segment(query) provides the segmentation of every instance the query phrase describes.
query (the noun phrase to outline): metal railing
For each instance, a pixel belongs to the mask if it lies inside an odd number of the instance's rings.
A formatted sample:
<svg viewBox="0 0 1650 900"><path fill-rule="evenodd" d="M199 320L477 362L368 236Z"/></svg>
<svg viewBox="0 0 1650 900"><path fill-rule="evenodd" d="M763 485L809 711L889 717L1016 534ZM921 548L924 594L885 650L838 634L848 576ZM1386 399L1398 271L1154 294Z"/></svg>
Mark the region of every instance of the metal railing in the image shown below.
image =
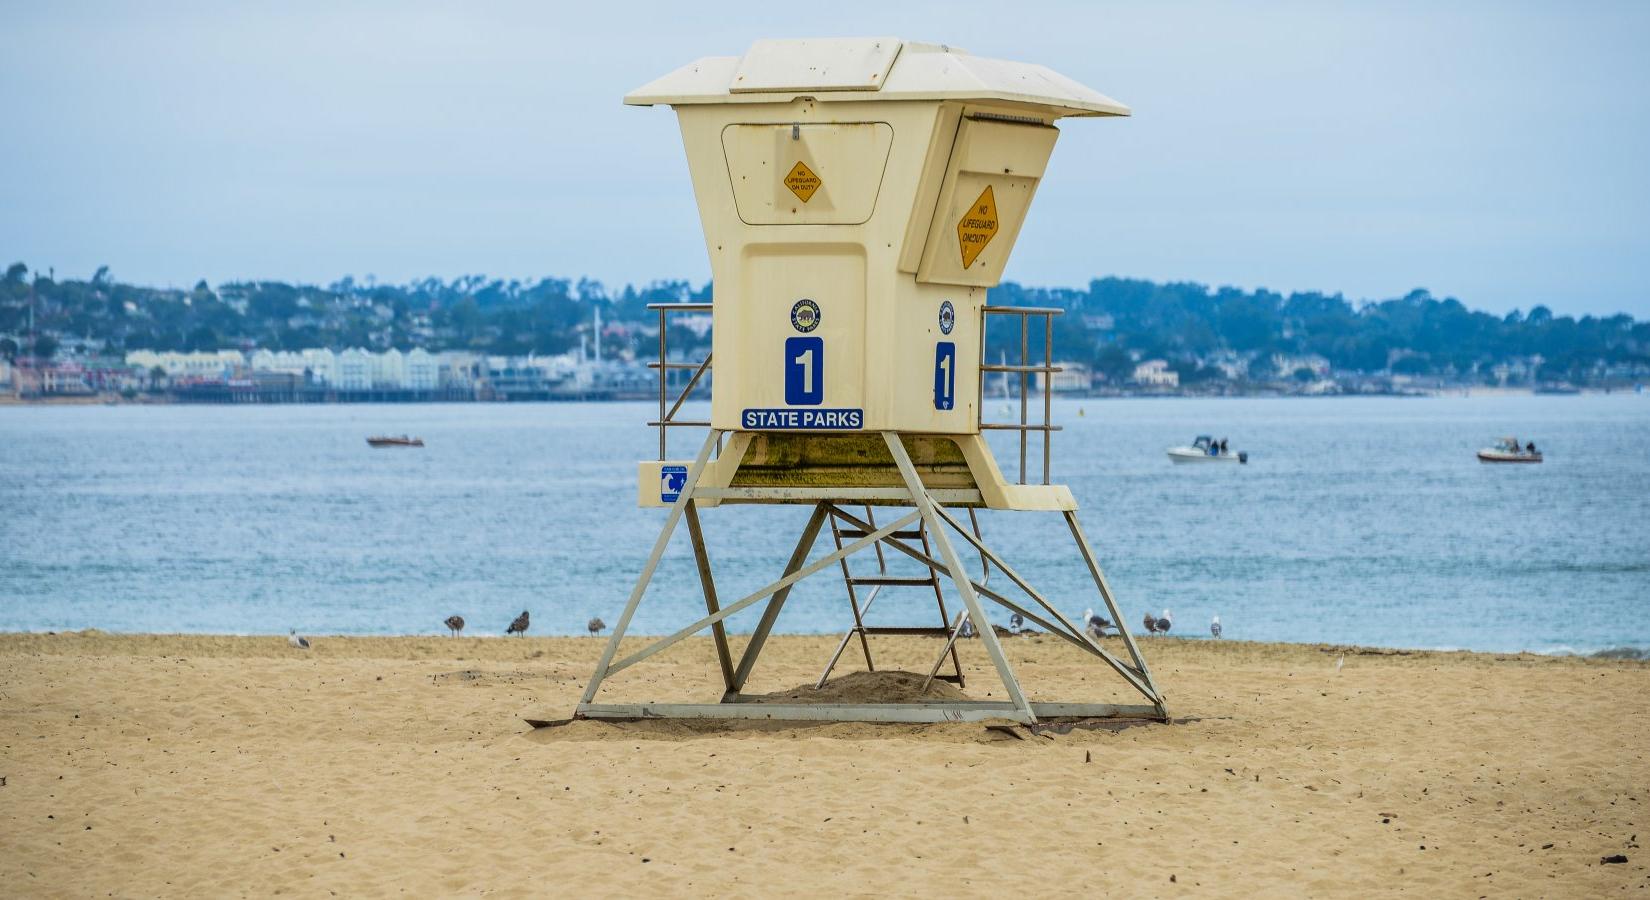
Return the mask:
<svg viewBox="0 0 1650 900"><path fill-rule="evenodd" d="M676 414L712 365L712 354L708 352L703 360L697 363L673 363L668 361L668 314L675 312L710 312L714 304L707 302L688 303L649 303L647 309L657 311L659 328L658 362L648 363L648 368L658 370L658 419L646 424L658 430L659 460L666 461L668 429L672 427L710 427L709 421L675 419ZM693 373L673 402L669 402L669 373L674 370L691 370Z"/></svg>
<svg viewBox="0 0 1650 900"><path fill-rule="evenodd" d="M985 306L981 334L979 426L982 430L1008 430L1019 432L1018 484L1026 484L1028 444L1031 432L1040 432L1042 436L1042 484L1050 484L1051 435L1062 428L1051 423L1052 376L1064 369L1052 364L1053 318L1063 314L1063 310L1056 308L1004 306ZM989 373L1001 373L1006 387L1009 375L1017 375L1019 383L1019 423L1001 423L984 421L987 402L987 377ZM1018 365L990 364L986 357L989 327L993 315L1018 317L1019 323L1020 351ZM1029 322L1035 316L1043 316L1044 348L1042 365L1033 365L1030 360ZM1034 423L1029 420L1029 387L1033 375L1042 373L1042 422Z"/></svg>
<svg viewBox="0 0 1650 900"><path fill-rule="evenodd" d="M1029 439L1033 432L1042 434L1042 484L1050 484L1051 435L1062 428L1052 424L1052 376L1064 369L1052 363L1053 317L1064 314L1062 309L1042 307L985 306L981 332L979 386L979 427L983 430L1005 430L1018 432L1018 484L1027 484ZM668 430L673 427L710 427L710 421L677 419L676 415L712 366L712 353L699 362L668 362L668 314L673 313L703 313L712 311L712 302L652 303L647 308L659 314L659 360L646 365L658 371L658 418L646 424L658 430L659 460L668 459ZM1018 365L988 363L986 356L990 321L993 316L1012 316L1019 320L1020 353ZM1005 394L1009 376L1018 377L1019 422L988 422L985 418L988 396L987 378L992 374L1002 374ZM1043 344L1042 365L1032 364L1030 352L1030 321L1034 317L1043 317ZM1042 414L1040 423L1030 419L1030 397L1033 379L1041 374ZM669 385L669 372L679 370L693 372L672 402Z"/></svg>

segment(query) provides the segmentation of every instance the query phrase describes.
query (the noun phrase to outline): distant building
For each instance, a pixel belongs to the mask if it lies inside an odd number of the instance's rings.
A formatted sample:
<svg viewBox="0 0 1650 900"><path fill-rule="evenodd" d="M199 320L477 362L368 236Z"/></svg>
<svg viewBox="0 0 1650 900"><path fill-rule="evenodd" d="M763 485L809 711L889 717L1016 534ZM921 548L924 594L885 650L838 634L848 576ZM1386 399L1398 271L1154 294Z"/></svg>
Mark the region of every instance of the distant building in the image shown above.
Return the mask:
<svg viewBox="0 0 1650 900"><path fill-rule="evenodd" d="M1312 354L1303 355L1273 354L1271 358L1273 370L1278 378L1289 378L1301 369L1307 369L1317 378L1322 379L1329 375L1331 368L1329 361L1320 355Z"/></svg>
<svg viewBox="0 0 1650 900"><path fill-rule="evenodd" d="M232 350L185 352L138 350L125 354L125 364L149 370L159 367L172 379L225 381L234 376L238 370L246 366L246 358L238 351Z"/></svg>
<svg viewBox="0 0 1650 900"><path fill-rule="evenodd" d="M349 348L338 354L337 379L334 386L340 390L353 391L361 391L370 390L373 386L375 364L374 355L361 348Z"/></svg>
<svg viewBox="0 0 1650 900"><path fill-rule="evenodd" d="M405 357L401 386L407 389L421 391L436 390L440 385L440 362L438 358L422 348L414 348Z"/></svg>
<svg viewBox="0 0 1650 900"><path fill-rule="evenodd" d="M392 348L374 356L372 362L372 386L381 389L395 389L404 388L406 381L405 358L401 352Z"/></svg>
<svg viewBox="0 0 1650 900"><path fill-rule="evenodd" d="M1133 372L1132 379L1136 384L1153 387L1179 387L1179 377L1178 373L1169 368L1166 361L1159 359L1142 362L1137 365Z"/></svg>
<svg viewBox="0 0 1650 900"><path fill-rule="evenodd" d="M444 351L437 356L438 373L438 385L445 388L473 389L482 376L483 359L476 354L462 351Z"/></svg>
<svg viewBox="0 0 1650 900"><path fill-rule="evenodd" d="M1081 363L1065 362L1056 362L1062 371L1049 375L1037 373L1036 385L1039 391L1047 389L1055 393L1074 392L1082 392L1090 390L1092 386L1092 374L1088 366Z"/></svg>

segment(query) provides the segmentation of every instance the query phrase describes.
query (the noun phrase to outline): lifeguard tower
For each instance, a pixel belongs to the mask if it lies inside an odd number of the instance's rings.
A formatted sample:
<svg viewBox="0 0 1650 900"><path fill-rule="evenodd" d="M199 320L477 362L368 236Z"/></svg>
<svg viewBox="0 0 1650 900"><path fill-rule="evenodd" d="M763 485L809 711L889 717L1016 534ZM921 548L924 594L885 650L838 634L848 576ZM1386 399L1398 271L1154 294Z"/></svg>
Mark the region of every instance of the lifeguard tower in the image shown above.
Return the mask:
<svg viewBox="0 0 1650 900"><path fill-rule="evenodd" d="M998 283L1056 141L1060 117L1129 115L1127 107L1041 66L971 56L957 49L890 38L759 40L741 57L707 57L683 67L625 96L627 105L670 104L678 114L714 277L715 302L659 304L659 459L639 464L639 503L670 511L574 715L581 718L699 718L929 722L1110 716L1166 717L1165 702L1122 617L1076 516L1077 504L1067 486L1049 483L1051 343L1054 309L988 306L986 290ZM840 565L849 595L850 628L820 678L821 685L855 639L872 667L871 637L885 633L934 635L939 652L928 678L963 679L955 645L962 634L977 633L1006 691L1008 700L859 704L750 702L741 692L797 580ZM1120 638L1126 661L1073 622L983 541L974 514L976 508L1061 514ZM730 604L719 603L703 533L700 510L738 504L798 504L813 510L779 580ZM993 600L1112 669L1145 704L1028 701L981 605ZM714 703L595 703L604 679L706 628L715 642L725 693ZM620 644L673 534L685 518L708 614L620 659ZM878 590L901 585L932 587L940 614L934 626L876 628L863 619ZM712 352L699 362L671 362L666 335L672 313L711 314ZM987 376L1020 385L1018 422L984 422L981 396ZM990 319L1018 327L1019 363L993 365L982 359ZM1019 433L1019 475L1005 479L982 433L995 427ZM736 661L723 629L726 617L765 601L759 623ZM667 436L672 427L709 427L696 459L669 460ZM714 365L710 421L684 421L676 415ZM914 559L927 578L888 576L886 552ZM1041 435L1042 483L1027 483L1027 450L1033 434ZM874 547L878 575L853 575L847 557ZM827 524L837 549L810 562L809 554ZM979 553L978 574L966 569L956 539ZM1027 395L1041 379L1041 421L1034 421ZM941 584L953 586L963 608L948 615ZM677 369L687 377L671 403L670 375ZM876 524L876 507L895 507L893 520ZM1040 363L1030 351L1034 334L1043 344ZM989 584L993 570L1013 585Z"/></svg>

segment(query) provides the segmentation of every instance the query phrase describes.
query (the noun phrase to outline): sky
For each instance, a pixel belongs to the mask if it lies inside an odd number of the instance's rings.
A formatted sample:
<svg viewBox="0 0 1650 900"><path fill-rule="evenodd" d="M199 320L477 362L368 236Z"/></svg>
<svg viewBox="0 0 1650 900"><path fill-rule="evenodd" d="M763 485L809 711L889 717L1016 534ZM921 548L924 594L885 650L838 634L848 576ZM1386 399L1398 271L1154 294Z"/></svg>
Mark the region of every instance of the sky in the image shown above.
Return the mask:
<svg viewBox="0 0 1650 900"><path fill-rule="evenodd" d="M1543 304L1562 314L1650 313L1650 3L1397 2L1385 3L814 3L276 2L6 3L1 6L0 105L8 115L0 151L0 258L84 278L105 264L119 281L178 286L252 278L327 283L346 275L392 282L480 273L504 278L593 277L611 285L710 275L673 112L621 105L624 93L700 56L738 56L758 37L890 35L1045 65L1133 107L1133 118L1068 120L1004 277L1029 285L1080 286L1101 275L1343 294L1354 300L1401 296L1417 286L1496 313Z"/></svg>

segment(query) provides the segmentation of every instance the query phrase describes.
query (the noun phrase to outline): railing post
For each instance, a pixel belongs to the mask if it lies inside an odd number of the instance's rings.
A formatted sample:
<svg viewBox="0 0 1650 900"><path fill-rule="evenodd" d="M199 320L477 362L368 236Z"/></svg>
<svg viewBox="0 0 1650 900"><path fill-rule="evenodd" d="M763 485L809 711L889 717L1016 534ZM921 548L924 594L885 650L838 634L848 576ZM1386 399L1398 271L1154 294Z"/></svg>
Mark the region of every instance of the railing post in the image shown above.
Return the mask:
<svg viewBox="0 0 1650 900"><path fill-rule="evenodd" d="M666 407L668 375L667 358L667 334L666 313L665 309L658 309L659 351L658 357L659 367L659 461L667 460L667 444Z"/></svg>
<svg viewBox="0 0 1650 900"><path fill-rule="evenodd" d="M1050 462L1051 452L1050 447L1052 432L1049 427L1052 423L1051 409L1053 368L1052 363L1052 348L1053 314L1045 314L1045 339L1044 368L1042 389L1043 395L1043 476L1042 483L1046 485L1050 484Z"/></svg>

